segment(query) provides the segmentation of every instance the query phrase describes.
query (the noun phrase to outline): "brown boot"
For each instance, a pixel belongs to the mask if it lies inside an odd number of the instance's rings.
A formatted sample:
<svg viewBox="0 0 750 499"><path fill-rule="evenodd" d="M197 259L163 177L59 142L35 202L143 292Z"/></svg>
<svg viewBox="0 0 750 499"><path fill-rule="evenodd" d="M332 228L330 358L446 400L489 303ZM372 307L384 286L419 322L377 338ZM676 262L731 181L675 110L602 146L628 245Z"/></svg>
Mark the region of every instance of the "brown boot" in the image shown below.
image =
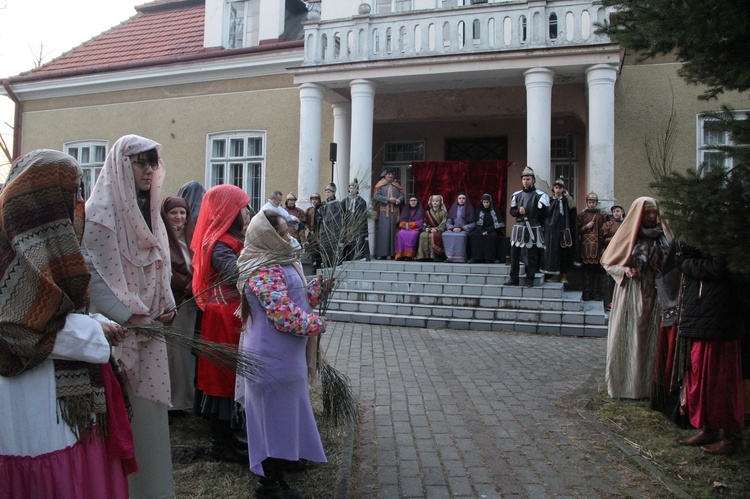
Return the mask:
<svg viewBox="0 0 750 499"><path fill-rule="evenodd" d="M701 446L701 448L705 453L715 455L726 455L738 453L744 450L744 444L740 431L727 431L725 430L723 439L715 443Z"/></svg>
<svg viewBox="0 0 750 499"><path fill-rule="evenodd" d="M560 277L560 282L564 284L568 284L568 280L567 275L566 273L562 273Z"/></svg>
<svg viewBox="0 0 750 499"><path fill-rule="evenodd" d="M713 444L720 441L720 437L718 429L713 429L705 428L695 435L686 439L680 440L679 443L680 445L691 446L700 446Z"/></svg>

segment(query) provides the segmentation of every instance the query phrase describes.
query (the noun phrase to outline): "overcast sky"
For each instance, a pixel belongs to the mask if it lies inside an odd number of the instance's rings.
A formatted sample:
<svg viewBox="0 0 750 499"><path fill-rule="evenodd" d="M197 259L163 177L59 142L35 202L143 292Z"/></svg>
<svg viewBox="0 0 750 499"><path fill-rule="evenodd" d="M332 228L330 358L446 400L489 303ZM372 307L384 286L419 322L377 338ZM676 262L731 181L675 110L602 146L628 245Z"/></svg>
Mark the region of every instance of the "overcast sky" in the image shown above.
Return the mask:
<svg viewBox="0 0 750 499"><path fill-rule="evenodd" d="M146 3L152 0L0 0L0 79L15 75L33 68L42 50L42 62L47 62L65 52L135 15L134 6ZM5 123L12 125L14 106L11 100L4 96L0 96L0 132L10 148L12 131ZM0 181L5 178L4 170L0 165ZM0 160L5 158L0 153Z"/></svg>

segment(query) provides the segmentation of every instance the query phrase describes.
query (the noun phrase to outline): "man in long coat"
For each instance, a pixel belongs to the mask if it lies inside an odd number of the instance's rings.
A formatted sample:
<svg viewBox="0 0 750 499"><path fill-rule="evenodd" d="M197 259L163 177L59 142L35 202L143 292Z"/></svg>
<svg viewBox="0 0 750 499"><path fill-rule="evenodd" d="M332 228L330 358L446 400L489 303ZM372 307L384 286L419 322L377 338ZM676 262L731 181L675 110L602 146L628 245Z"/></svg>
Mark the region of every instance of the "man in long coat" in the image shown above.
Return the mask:
<svg viewBox="0 0 750 499"><path fill-rule="evenodd" d="M378 259L395 258L396 234L401 205L404 201L404 192L398 181L394 180L394 172L393 168L387 168L381 174L380 179L375 186L372 198L378 215L376 228L375 255Z"/></svg>

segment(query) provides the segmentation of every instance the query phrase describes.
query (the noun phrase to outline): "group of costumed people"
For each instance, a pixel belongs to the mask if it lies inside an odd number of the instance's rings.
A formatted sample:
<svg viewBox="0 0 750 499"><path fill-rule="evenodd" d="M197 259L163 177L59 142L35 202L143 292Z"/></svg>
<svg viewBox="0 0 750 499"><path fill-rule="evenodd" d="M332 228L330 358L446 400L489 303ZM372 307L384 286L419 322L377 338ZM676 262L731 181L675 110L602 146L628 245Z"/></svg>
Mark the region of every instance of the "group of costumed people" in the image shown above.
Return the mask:
<svg viewBox="0 0 750 499"><path fill-rule="evenodd" d="M601 258L601 264L616 283L608 328L606 370L606 384L610 397L633 399L650 398L650 405L681 427L699 429L698 433L679 442L683 445L698 446L707 454L732 454L744 449L741 432L750 413L750 356L744 316L737 314L746 295L722 258L703 253L675 239L661 215L656 200L643 196L633 202L627 216L613 236Z"/></svg>
<svg viewBox="0 0 750 499"><path fill-rule="evenodd" d="M37 150L16 159L0 196L0 393L0 416L5 429L0 436L0 480L6 497L134 498L174 496L168 410L194 407L212 422L212 454L218 458L245 462L260 478L254 488L257 497L302 497L284 482L283 470L299 469L305 461L326 462L309 398L307 381L318 363L318 339L327 323L311 309L332 286L318 278L307 283L301 271L299 246L292 243L285 220L269 210L250 217L249 196L236 186L220 185L206 191L196 181L185 185L178 194L159 201L166 172L158 142L129 134L114 142L88 200L83 200L83 170L74 158L58 151ZM181 335L240 347L259 363L256 376L243 377L198 355L198 363L185 342L171 342L167 330L178 330Z"/></svg>
<svg viewBox="0 0 750 499"><path fill-rule="evenodd" d="M429 196L427 211L414 193L405 198L403 189L394 177L394 171L390 168L383 171L373 193L373 203L376 214L376 236L374 256L379 259L438 261L461 263L487 262L492 263L501 261L499 239L502 235L505 227L504 219L500 211L496 209L490 194L483 194L478 209L474 208L464 191L460 191L450 209L446 209L442 194Z"/></svg>

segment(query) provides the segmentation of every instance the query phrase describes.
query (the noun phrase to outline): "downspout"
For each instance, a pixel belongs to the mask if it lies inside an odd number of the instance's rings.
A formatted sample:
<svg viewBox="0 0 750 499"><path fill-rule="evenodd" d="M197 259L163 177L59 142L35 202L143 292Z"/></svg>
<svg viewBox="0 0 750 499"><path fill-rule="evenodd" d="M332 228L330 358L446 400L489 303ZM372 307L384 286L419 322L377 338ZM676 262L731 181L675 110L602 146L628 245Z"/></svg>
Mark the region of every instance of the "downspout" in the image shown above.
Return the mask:
<svg viewBox="0 0 750 499"><path fill-rule="evenodd" d="M8 96L15 104L13 135L12 161L19 157L21 153L22 123L22 118L23 114L22 109L22 103L15 94L10 85L10 80L6 79L1 82Z"/></svg>

